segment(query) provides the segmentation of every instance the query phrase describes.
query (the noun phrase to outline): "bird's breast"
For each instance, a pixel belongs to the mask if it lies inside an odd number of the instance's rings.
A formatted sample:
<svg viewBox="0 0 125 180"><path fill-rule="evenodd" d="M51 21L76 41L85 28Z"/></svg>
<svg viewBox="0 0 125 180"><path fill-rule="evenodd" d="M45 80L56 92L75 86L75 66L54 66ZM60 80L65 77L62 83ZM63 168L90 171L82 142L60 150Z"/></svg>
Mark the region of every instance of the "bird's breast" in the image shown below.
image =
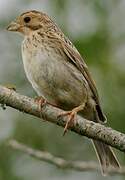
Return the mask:
<svg viewBox="0 0 125 180"><path fill-rule="evenodd" d="M32 49L32 51L26 48L23 48L22 50L22 54L24 67L26 74L26 75L28 79L39 95L41 95L43 89L44 92L44 88L46 91L50 85L50 83L54 77L54 67L55 63L52 61L50 59L49 55L44 47L36 48Z"/></svg>

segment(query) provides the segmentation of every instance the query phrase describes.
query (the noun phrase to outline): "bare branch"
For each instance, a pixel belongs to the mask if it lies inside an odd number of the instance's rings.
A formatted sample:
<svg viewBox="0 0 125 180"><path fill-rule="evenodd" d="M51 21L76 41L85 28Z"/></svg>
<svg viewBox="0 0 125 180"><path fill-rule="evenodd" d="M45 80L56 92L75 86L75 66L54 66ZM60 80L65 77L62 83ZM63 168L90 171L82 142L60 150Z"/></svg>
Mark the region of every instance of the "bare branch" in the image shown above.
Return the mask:
<svg viewBox="0 0 125 180"><path fill-rule="evenodd" d="M42 108L42 112L39 111L39 107L37 103L33 99L19 94L14 91L2 86L0 86L0 103L13 108L18 109L18 110L35 116L40 118L44 118L45 120L63 127L66 123L67 119L67 117L62 117L58 118L58 115L63 112L61 109L57 108L47 104ZM76 122L72 128L70 129L80 135L81 135L98 140L110 145L110 146L114 147L119 150L125 152L125 134L119 132L110 128L104 126L98 123L95 123L91 121L89 121L79 116L76 117Z"/></svg>
<svg viewBox="0 0 125 180"><path fill-rule="evenodd" d="M16 150L18 150L31 156L41 161L43 161L54 165L59 168L68 170L69 169L79 171L100 171L100 169L99 165L95 162L76 161L68 161L59 157L57 157L49 153L50 152L41 151L34 149L31 148L15 140L10 140L8 144L10 147ZM123 167L119 170L120 169L108 169L108 173L112 174L110 175L118 174L125 175L125 167Z"/></svg>

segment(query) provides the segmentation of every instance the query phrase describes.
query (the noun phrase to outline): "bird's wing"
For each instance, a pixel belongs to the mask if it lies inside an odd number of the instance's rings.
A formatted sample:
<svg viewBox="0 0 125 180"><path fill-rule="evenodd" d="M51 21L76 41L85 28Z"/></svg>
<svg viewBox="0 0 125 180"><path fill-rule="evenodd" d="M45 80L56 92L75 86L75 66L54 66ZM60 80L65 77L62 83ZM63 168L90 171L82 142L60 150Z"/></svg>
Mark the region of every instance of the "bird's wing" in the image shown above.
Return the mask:
<svg viewBox="0 0 125 180"><path fill-rule="evenodd" d="M88 83L93 95L93 97L96 103L96 109L98 113L99 119L103 122L107 121L106 120L106 119L105 115L104 115L100 105L99 97L95 83L91 76L91 75L86 64L81 56L77 50L71 43L70 40L68 44L67 40L65 43L65 41L61 41L61 44L64 51L69 60L72 63L76 66L83 75Z"/></svg>
<svg viewBox="0 0 125 180"><path fill-rule="evenodd" d="M52 37L54 38L54 42L59 44L58 45L62 48L60 49L62 49L64 54L66 55L68 60L69 60L69 62L75 65L83 75L86 80L87 81L92 93L93 97L93 99L94 99L96 103L96 107L99 117L99 119L103 122L107 121L106 120L106 118L102 111L100 104L99 98L96 86L94 80L93 80L86 64L80 54L77 50L69 40L69 39L64 36L60 38L59 36L57 37Z"/></svg>
<svg viewBox="0 0 125 180"><path fill-rule="evenodd" d="M87 66L83 59L77 50L73 47L73 48L69 45L68 44L63 42L62 45L63 49L65 53L68 57L68 58L71 62L72 63L76 66L83 75L88 83L91 90L93 94L94 100L95 98L96 103L99 103L99 98L95 83L92 78Z"/></svg>

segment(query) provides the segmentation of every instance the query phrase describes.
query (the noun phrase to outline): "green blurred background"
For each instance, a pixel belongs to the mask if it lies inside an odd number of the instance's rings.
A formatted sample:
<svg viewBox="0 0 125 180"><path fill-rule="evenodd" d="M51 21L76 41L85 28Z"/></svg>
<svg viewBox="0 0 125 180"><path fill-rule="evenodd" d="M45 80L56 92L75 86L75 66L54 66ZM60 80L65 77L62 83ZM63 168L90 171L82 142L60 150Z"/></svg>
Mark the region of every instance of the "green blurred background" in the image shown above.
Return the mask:
<svg viewBox="0 0 125 180"><path fill-rule="evenodd" d="M26 78L23 67L21 56L21 51L20 46L23 39L19 34L7 32L5 29L9 22L14 19L21 13L27 10L35 9L48 13L60 26L67 36L71 39L85 59L96 82L100 96L102 105L108 117L108 125L117 130L125 133L125 119L124 121L125 113L125 42L125 23L124 19L125 15L125 0L60 0L24 0L20 1L12 0L0 0L0 84L4 85L9 84L14 84L16 87L18 92L33 97L36 95ZM97 161L95 153L89 140L70 132L69 131L65 137L62 137L63 129L47 122L43 122L36 118L19 112L8 107L6 111L0 110L0 180L53 180L64 179L69 180L82 179L91 180L95 179L100 180L106 179L101 176L101 173L83 172L70 171L66 170L61 170L47 163L36 160L23 153L12 150L5 145L8 139L13 138L34 148L41 150L49 151L56 156L59 156L68 160L84 160L89 161L93 160ZM125 157L123 153L116 151L116 153L122 165L124 165L125 161ZM125 178L119 175L111 177L106 177L107 180L120 180Z"/></svg>

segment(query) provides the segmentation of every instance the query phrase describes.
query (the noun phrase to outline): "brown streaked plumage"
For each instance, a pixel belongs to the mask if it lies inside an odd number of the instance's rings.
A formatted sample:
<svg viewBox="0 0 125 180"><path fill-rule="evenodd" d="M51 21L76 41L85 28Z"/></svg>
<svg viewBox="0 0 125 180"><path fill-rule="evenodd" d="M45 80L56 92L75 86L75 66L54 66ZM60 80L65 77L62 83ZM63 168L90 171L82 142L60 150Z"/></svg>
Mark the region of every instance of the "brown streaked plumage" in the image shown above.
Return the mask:
<svg viewBox="0 0 125 180"><path fill-rule="evenodd" d="M98 93L95 84L93 80L86 64L81 56L77 50L67 37L63 33L53 21L44 13L39 12L34 10L32 11L26 12L17 17L16 21L11 23L8 27L8 30L21 32L24 36L24 40L22 44L22 52L24 67L27 77L33 87L39 95L44 97L49 102L56 105L61 108L68 111L66 114L69 114L69 122L66 123L65 132L69 126L73 121L75 114L78 113L85 118L89 119L89 120L102 123L106 121L106 118L101 108ZM103 174L106 174L107 168L111 166L117 168L119 167L119 163L114 154L111 148L107 145L101 142L93 140L94 145L100 162Z"/></svg>

